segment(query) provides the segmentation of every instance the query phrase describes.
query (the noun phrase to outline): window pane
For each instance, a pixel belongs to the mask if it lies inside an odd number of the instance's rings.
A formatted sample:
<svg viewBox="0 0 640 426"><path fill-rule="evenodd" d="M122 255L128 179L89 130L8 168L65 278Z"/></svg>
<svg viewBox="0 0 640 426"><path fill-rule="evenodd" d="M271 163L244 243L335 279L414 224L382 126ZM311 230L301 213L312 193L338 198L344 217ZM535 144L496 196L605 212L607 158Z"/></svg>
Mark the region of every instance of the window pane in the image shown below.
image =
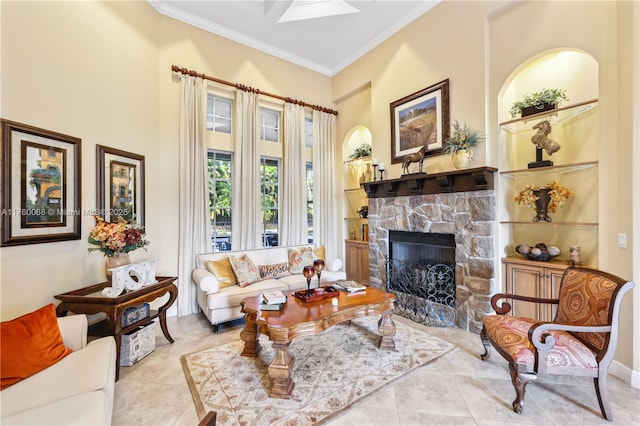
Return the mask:
<svg viewBox="0 0 640 426"><path fill-rule="evenodd" d="M217 151L208 151L208 158L209 186L210 211L212 248L213 251L220 251L231 250L231 193L232 189L231 178L231 165L232 158L231 154Z"/></svg>
<svg viewBox="0 0 640 426"><path fill-rule="evenodd" d="M313 167L312 163L308 162L306 164L306 187L307 209L308 233L308 242L312 244L314 240L313 231Z"/></svg>
<svg viewBox="0 0 640 426"><path fill-rule="evenodd" d="M277 246L279 244L278 240L279 224L279 161L275 159L261 158L260 179L261 177L261 214L263 225L263 247Z"/></svg>
<svg viewBox="0 0 640 426"><path fill-rule="evenodd" d="M231 133L232 100L219 97L209 94L207 98L206 129L210 130L214 130L218 132Z"/></svg>
<svg viewBox="0 0 640 426"><path fill-rule="evenodd" d="M271 110L263 108L260 108L260 136L262 140L272 141L279 142L280 113L279 111Z"/></svg>

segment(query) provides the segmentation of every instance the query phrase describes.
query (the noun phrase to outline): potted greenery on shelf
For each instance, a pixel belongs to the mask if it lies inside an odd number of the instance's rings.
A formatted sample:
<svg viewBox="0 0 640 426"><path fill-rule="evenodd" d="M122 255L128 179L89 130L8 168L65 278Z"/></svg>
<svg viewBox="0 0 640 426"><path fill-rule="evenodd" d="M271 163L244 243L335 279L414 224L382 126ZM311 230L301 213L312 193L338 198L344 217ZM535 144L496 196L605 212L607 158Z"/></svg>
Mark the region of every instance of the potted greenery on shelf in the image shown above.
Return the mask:
<svg viewBox="0 0 640 426"><path fill-rule="evenodd" d="M356 148L352 154L347 159L352 160L364 157L370 156L371 154L371 145L366 143L363 143L363 144Z"/></svg>
<svg viewBox="0 0 640 426"><path fill-rule="evenodd" d="M511 106L510 111L511 117L514 118L519 114L523 117L548 110L555 109L563 101L567 101L569 100L564 89L543 89L540 91L526 94L521 100L516 102Z"/></svg>

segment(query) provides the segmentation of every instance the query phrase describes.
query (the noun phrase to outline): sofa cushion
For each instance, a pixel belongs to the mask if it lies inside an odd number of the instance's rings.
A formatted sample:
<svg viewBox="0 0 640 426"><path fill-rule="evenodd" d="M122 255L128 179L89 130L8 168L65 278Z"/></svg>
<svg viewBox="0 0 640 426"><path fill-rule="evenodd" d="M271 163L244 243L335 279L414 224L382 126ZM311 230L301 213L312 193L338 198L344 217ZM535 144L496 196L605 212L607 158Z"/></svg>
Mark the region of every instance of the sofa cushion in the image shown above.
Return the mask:
<svg viewBox="0 0 640 426"><path fill-rule="evenodd" d="M2 391L2 419L0 423L5 424L5 417L30 409L51 404L58 401L88 392L99 391L104 392L108 397L105 401L112 405L115 383L116 345L115 340L111 335L91 341L85 348L73 352L54 365ZM112 408L110 404L108 408L109 414Z"/></svg>
<svg viewBox="0 0 640 426"><path fill-rule="evenodd" d="M207 269L218 278L220 288L228 287L236 284L237 280L232 267L229 257L224 258L219 260L214 260L206 261L205 264Z"/></svg>
<svg viewBox="0 0 640 426"><path fill-rule="evenodd" d="M267 265L258 265L258 267L260 274L263 279L272 278L278 278L288 276L292 274L289 271L287 261L282 263L273 264Z"/></svg>
<svg viewBox="0 0 640 426"><path fill-rule="evenodd" d="M288 254L289 272L293 274L301 274L304 266L313 264L314 257L313 253L313 249L310 247L301 247L299 248L292 248L288 249Z"/></svg>
<svg viewBox="0 0 640 426"><path fill-rule="evenodd" d="M238 257L231 255L229 258L232 268L234 272L239 286L243 287L261 280L262 278L257 267L246 253Z"/></svg>
<svg viewBox="0 0 640 426"><path fill-rule="evenodd" d="M325 247L326 246L322 245L321 246L313 248L314 259L318 259L327 260L326 257L326 252Z"/></svg>
<svg viewBox="0 0 640 426"><path fill-rule="evenodd" d="M0 390L12 385L57 363L70 354L72 350L64 346L57 319L54 305L50 304L10 321L2 322L0 326L0 338L2 342L0 360L0 369L1 373Z"/></svg>

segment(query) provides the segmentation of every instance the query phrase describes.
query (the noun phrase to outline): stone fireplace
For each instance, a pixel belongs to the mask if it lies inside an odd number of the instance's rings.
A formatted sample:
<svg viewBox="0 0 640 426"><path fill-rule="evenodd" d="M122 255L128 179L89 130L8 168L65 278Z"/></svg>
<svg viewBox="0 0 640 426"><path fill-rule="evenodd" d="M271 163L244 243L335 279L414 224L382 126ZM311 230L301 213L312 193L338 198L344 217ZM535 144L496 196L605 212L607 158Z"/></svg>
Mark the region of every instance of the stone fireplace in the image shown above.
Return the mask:
<svg viewBox="0 0 640 426"><path fill-rule="evenodd" d="M369 231L370 283L375 287L387 289L387 262L389 255L389 231L402 231L416 233L451 234L455 243L455 326L479 334L482 318L491 312L490 297L495 291L495 254L494 250L496 219L496 201L493 186L493 174L496 170L489 167L430 175L422 174L404 176L398 179L365 183L365 189L369 198Z"/></svg>

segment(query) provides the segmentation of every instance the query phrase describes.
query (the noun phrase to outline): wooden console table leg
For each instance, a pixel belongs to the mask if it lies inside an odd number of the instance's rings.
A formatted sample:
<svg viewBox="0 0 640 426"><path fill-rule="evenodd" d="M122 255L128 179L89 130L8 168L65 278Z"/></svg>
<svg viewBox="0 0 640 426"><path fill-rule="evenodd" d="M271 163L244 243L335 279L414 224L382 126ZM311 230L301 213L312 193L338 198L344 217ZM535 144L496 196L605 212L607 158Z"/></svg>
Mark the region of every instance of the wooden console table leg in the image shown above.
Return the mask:
<svg viewBox="0 0 640 426"><path fill-rule="evenodd" d="M249 357L257 357L261 349L258 339L259 335L258 331L258 327L256 323L256 313L247 313L245 316L245 325L240 334L241 341L244 341L244 347L241 355Z"/></svg>
<svg viewBox="0 0 640 426"><path fill-rule="evenodd" d="M159 320L162 332L165 337L170 343L174 343L174 340L171 336L168 330L166 319L166 313L167 309L174 303L177 298L178 290L176 286L172 284L168 289L170 296L167 302L163 306L159 308Z"/></svg>
<svg viewBox="0 0 640 426"><path fill-rule="evenodd" d="M268 369L269 374L273 381L273 385L269 393L269 397L273 398L290 399L295 384L291 378L291 373L295 358L288 353L288 348L291 343L290 341L286 342L273 342L272 346L276 352L273 360Z"/></svg>
<svg viewBox="0 0 640 426"><path fill-rule="evenodd" d="M391 318L392 311L385 311L382 315L378 323L378 331L381 337L379 345L380 349L395 350L395 343L393 337L396 332L396 328L394 323Z"/></svg>

